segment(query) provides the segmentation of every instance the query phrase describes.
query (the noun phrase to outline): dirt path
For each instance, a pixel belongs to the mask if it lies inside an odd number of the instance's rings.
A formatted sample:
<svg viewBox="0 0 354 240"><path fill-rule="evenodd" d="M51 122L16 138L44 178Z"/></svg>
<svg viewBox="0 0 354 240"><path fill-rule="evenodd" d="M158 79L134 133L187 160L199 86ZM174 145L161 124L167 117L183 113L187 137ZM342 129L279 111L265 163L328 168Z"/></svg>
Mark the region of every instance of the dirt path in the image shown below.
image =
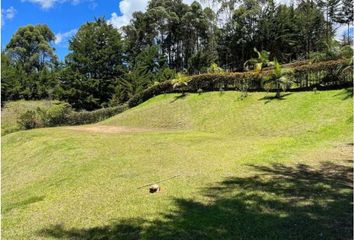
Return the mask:
<svg viewBox="0 0 354 240"><path fill-rule="evenodd" d="M157 129L138 128L129 127L123 126L112 126L94 125L88 125L84 126L78 126L66 127L66 129L74 130L77 131L81 131L99 133L126 133L143 132L147 132L156 130Z"/></svg>

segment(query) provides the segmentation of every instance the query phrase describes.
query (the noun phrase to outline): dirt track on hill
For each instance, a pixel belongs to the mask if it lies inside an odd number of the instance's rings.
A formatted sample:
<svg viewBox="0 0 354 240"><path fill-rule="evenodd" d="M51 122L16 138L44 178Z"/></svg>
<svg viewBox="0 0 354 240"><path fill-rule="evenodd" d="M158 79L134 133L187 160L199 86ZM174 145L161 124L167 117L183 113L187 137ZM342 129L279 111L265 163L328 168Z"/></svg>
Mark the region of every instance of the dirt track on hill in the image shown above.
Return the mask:
<svg viewBox="0 0 354 240"><path fill-rule="evenodd" d="M156 130L156 129L139 128L135 128L123 126L107 126L99 125L101 126L96 125L93 125L89 126L80 126L66 127L66 129L74 130L77 131L81 131L99 133L125 133L144 132L150 132Z"/></svg>

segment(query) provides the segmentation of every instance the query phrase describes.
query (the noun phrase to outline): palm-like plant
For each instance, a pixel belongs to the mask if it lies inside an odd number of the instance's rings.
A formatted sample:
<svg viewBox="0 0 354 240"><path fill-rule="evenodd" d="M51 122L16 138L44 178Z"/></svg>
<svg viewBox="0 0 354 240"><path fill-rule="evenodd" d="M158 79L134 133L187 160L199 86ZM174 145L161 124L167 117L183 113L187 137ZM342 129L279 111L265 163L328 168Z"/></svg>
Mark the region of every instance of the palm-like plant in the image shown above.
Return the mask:
<svg viewBox="0 0 354 240"><path fill-rule="evenodd" d="M351 57L351 58L347 60L342 64L341 64L332 72L331 77L332 80L340 81L344 80L349 77L352 79L353 71L353 59L354 57Z"/></svg>
<svg viewBox="0 0 354 240"><path fill-rule="evenodd" d="M343 67L342 65L340 69L341 73L347 74L346 73L352 74L353 70L353 61L354 57L351 57L347 63L345 64L343 64Z"/></svg>
<svg viewBox="0 0 354 240"><path fill-rule="evenodd" d="M281 97L280 92L281 88L284 91L290 86L293 81L292 72L293 74L293 69L289 68L283 68L279 62L275 59L274 62L274 67L273 71L269 76L265 77L264 78L263 82L263 86L268 92L271 88L276 90L276 98L280 98Z"/></svg>
<svg viewBox="0 0 354 240"><path fill-rule="evenodd" d="M333 40L330 44L326 44L326 48L324 51L318 52L311 52L309 57L311 62L316 62L329 60L338 59L348 59L352 57L353 55L353 50L350 45L340 46L339 43Z"/></svg>
<svg viewBox="0 0 354 240"><path fill-rule="evenodd" d="M188 82L189 80L188 76L185 75L181 73L177 73L176 78L172 80L173 88L174 89L179 89L181 92L183 96L184 94L184 89L188 86Z"/></svg>
<svg viewBox="0 0 354 240"><path fill-rule="evenodd" d="M213 63L209 66L211 67L208 67L207 72L210 73L221 73L225 71L215 63Z"/></svg>
<svg viewBox="0 0 354 240"><path fill-rule="evenodd" d="M248 66L251 65L253 65L256 72L260 72L264 66L265 67L271 65L273 65L273 62L270 61L269 58L270 53L268 51L262 50L260 53L255 47L254 50L257 53L258 57L256 58L252 58L248 60L244 63L244 69L248 70Z"/></svg>

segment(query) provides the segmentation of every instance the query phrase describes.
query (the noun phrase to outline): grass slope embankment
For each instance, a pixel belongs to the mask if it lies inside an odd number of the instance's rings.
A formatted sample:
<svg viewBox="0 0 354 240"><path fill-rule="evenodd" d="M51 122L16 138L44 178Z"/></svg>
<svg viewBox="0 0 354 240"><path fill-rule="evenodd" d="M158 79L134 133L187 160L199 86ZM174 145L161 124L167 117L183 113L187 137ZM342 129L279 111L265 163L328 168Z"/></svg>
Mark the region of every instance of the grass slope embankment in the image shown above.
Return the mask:
<svg viewBox="0 0 354 240"><path fill-rule="evenodd" d="M182 98L175 94L160 95L134 108L95 125L73 128L34 129L10 134L2 138L2 238L7 239L324 239L350 239L352 231L352 199L351 178L352 98L343 90L337 91L293 93L280 100L272 99L264 93L253 93L244 100L239 100L240 92L190 94ZM181 174L177 178L161 183L162 191L156 194L149 194L146 188L136 189L142 185ZM125 131L117 131L123 127Z"/></svg>

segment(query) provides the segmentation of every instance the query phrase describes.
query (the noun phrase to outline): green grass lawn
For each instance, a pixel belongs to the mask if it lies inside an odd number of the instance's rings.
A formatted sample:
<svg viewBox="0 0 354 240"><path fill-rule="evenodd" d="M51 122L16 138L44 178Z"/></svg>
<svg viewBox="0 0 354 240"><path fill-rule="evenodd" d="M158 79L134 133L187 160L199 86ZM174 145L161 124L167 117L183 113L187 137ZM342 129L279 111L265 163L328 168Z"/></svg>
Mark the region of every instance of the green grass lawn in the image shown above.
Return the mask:
<svg viewBox="0 0 354 240"><path fill-rule="evenodd" d="M174 94L161 95L121 114L91 126L71 128L66 127L39 129L8 134L2 138L2 239L351 239L352 233L352 99L344 89L339 91L291 93L279 100L270 98L271 94L253 93L242 101L238 92L190 94L184 97ZM149 194L147 186L138 190L140 186L175 176L180 176L160 183L161 193ZM114 129L122 126L135 130L131 132L90 131L90 128Z"/></svg>

